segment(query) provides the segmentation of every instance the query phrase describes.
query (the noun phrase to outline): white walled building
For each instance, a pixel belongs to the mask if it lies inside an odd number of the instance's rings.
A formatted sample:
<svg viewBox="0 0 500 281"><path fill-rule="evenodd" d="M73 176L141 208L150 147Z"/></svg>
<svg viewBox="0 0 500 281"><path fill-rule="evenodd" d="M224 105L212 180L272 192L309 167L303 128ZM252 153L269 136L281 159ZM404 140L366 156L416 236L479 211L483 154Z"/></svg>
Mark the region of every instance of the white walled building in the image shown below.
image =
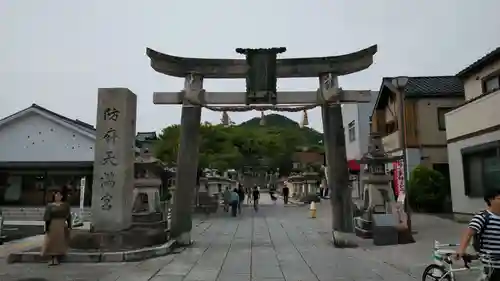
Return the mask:
<svg viewBox="0 0 500 281"><path fill-rule="evenodd" d="M371 93L372 99L370 103L350 104L343 104L342 106L343 126L345 130L346 155L348 161L348 165L351 175L351 179L353 190L353 197L359 197L362 185L360 181L360 177L363 171L360 171L360 165L357 163L368 150L368 143L370 131L370 117L379 92L373 91Z"/></svg>
<svg viewBox="0 0 500 281"><path fill-rule="evenodd" d="M370 117L372 113L375 102L377 98L378 92L372 90L372 100L370 103L350 104L346 104L342 105L343 125L345 130L346 144L346 151L348 160L359 160L368 149L368 141L370 130Z"/></svg>
<svg viewBox="0 0 500 281"><path fill-rule="evenodd" d="M466 217L485 208L483 196L486 189L500 189L500 59L500 48L497 48L460 72L456 75L463 81L466 102L445 114L447 145L449 164L453 211L457 218Z"/></svg>
<svg viewBox="0 0 500 281"><path fill-rule="evenodd" d="M0 205L42 206L50 202L51 190L66 186L70 189L76 189L72 198L71 204L79 204L79 188L80 178L84 176L88 177L86 191L90 197L94 156L95 130L92 125L65 117L35 104L29 107L0 120ZM85 203L89 204L90 200Z"/></svg>
<svg viewBox="0 0 500 281"><path fill-rule="evenodd" d="M83 176L87 177L85 192L85 204L90 206L91 188L93 180L94 148L96 136L95 128L91 125L81 121L68 118L35 104L29 107L15 113L0 120L0 206L43 206L51 200L51 190L65 186L72 195L69 200L71 205L78 205L80 198L80 180ZM149 145L148 140L153 140L157 135L153 132L139 133L136 138L137 143ZM141 153L147 156L151 153Z"/></svg>

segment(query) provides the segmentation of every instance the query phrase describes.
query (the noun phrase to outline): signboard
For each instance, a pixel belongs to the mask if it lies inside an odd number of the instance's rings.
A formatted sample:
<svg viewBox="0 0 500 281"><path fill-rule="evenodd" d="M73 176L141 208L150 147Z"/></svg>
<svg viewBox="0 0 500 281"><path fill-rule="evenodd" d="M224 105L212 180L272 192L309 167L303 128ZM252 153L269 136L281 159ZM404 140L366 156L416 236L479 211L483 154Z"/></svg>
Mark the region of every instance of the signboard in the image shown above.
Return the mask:
<svg viewBox="0 0 500 281"><path fill-rule="evenodd" d="M239 48L235 50L241 54L245 54L248 67L247 78L246 76L247 104L276 104L277 100L276 91L277 93L277 76L276 72L277 66L277 54L284 52L287 48L256 49L243 49Z"/></svg>
<svg viewBox="0 0 500 281"><path fill-rule="evenodd" d="M80 185L80 217L84 216L83 215L84 209L84 204L85 190L86 182L86 178L85 176L81 178Z"/></svg>
<svg viewBox="0 0 500 281"><path fill-rule="evenodd" d="M333 88L337 87L336 82L336 80L333 74L331 73L327 73L329 74L326 74L324 79L323 82L324 86L324 90L329 90Z"/></svg>

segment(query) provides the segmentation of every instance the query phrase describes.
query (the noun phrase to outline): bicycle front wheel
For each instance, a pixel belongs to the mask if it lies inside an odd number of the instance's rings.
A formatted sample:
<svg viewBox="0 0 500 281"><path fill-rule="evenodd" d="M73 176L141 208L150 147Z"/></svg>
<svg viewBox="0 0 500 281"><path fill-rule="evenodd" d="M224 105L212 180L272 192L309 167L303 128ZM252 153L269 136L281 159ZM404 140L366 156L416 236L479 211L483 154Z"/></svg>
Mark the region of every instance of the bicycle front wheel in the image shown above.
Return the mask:
<svg viewBox="0 0 500 281"><path fill-rule="evenodd" d="M436 264L429 264L425 269L422 275L422 281L454 281L451 276L445 268Z"/></svg>

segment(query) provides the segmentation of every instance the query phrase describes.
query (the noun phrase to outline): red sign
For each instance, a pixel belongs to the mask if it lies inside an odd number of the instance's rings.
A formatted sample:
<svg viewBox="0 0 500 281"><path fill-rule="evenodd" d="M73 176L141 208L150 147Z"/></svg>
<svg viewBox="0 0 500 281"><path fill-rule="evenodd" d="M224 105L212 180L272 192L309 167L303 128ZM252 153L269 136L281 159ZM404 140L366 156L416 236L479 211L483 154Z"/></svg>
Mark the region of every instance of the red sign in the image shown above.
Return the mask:
<svg viewBox="0 0 500 281"><path fill-rule="evenodd" d="M396 166L394 172L395 180L395 186L398 199L399 202L403 202L406 194L405 178L404 169L404 160L402 159L395 162Z"/></svg>
<svg viewBox="0 0 500 281"><path fill-rule="evenodd" d="M394 192L396 197L398 197L399 193L398 184L398 171L397 173L398 167L398 162L394 162L392 163L393 169L393 174Z"/></svg>

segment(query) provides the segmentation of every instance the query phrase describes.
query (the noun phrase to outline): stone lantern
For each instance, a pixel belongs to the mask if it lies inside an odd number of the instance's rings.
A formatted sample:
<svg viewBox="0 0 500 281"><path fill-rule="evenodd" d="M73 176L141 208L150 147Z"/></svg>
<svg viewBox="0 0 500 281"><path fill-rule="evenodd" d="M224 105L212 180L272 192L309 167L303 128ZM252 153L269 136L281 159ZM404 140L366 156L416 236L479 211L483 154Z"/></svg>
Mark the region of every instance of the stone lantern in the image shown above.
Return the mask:
<svg viewBox="0 0 500 281"><path fill-rule="evenodd" d="M355 229L358 236L367 238L371 237L372 214L391 214L395 203L394 191L391 186L391 181L392 177L385 172L385 164L394 162L401 159L401 157L389 157L385 152L383 148L381 135L372 132L370 135L368 152L361 159L360 163L367 166L365 174L363 178L363 204L360 216L355 217Z"/></svg>

